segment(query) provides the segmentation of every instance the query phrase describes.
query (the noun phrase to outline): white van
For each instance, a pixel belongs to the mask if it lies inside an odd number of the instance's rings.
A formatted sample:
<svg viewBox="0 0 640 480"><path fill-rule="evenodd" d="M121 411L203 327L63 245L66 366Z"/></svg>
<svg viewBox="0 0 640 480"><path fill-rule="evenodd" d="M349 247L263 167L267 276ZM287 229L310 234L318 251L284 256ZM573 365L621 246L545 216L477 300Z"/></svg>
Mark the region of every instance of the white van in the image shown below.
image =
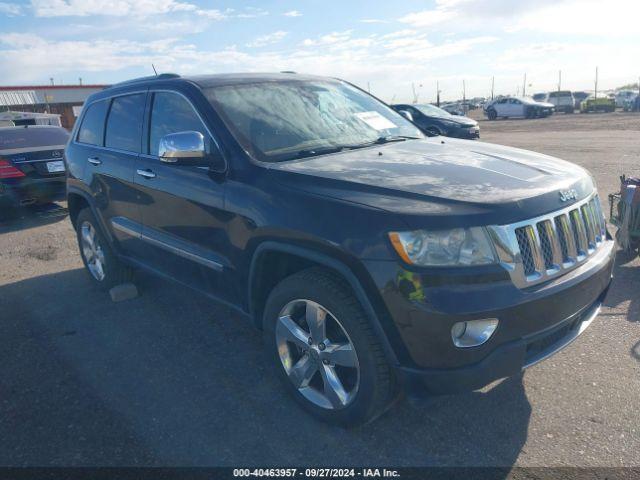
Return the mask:
<svg viewBox="0 0 640 480"><path fill-rule="evenodd" d="M575 100L571 91L554 91L548 93L546 100L549 103L554 104L556 112L561 111L567 113L574 113L575 105Z"/></svg>

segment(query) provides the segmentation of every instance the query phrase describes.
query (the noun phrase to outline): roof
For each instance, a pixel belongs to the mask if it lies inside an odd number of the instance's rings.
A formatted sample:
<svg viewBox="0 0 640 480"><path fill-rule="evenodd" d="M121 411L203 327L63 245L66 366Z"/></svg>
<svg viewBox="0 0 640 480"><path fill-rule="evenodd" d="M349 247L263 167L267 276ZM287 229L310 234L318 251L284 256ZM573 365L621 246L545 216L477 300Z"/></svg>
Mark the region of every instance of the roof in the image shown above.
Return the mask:
<svg viewBox="0 0 640 480"><path fill-rule="evenodd" d="M301 75L294 72L282 72L278 73L231 73L188 76L184 77L176 74L166 73L155 76L149 76L127 80L110 86L113 88L125 87L131 85L161 81L181 80L191 82L202 88L234 84L271 82L296 80L300 81L321 80L330 80L329 78L309 75Z"/></svg>
<svg viewBox="0 0 640 480"><path fill-rule="evenodd" d="M6 90L4 91L0 91L0 106L23 105L33 105L37 103L36 95L34 91L24 91L20 90L16 91L10 91Z"/></svg>
<svg viewBox="0 0 640 480"><path fill-rule="evenodd" d="M196 84L202 88L221 86L225 85L249 83L259 83L285 81L319 81L336 80L331 78L304 74L299 74L292 72L283 72L279 73L238 73L216 74L181 77Z"/></svg>

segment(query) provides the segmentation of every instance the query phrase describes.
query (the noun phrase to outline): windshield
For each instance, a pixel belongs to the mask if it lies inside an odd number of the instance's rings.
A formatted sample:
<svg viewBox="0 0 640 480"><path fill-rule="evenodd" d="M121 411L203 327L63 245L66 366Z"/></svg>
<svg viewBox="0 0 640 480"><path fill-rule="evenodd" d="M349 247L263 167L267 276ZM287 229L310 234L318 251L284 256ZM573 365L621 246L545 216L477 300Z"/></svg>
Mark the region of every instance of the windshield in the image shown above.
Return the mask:
<svg viewBox="0 0 640 480"><path fill-rule="evenodd" d="M410 138L425 138L418 129L396 112L367 94L345 83L337 81L289 81L283 82L229 85L206 89L205 94L240 144L255 158L262 161L277 162L341 151Z"/></svg>
<svg viewBox="0 0 640 480"><path fill-rule="evenodd" d="M419 104L413 106L417 109L422 113L427 116L438 117L453 117L450 113L438 107L428 104Z"/></svg>

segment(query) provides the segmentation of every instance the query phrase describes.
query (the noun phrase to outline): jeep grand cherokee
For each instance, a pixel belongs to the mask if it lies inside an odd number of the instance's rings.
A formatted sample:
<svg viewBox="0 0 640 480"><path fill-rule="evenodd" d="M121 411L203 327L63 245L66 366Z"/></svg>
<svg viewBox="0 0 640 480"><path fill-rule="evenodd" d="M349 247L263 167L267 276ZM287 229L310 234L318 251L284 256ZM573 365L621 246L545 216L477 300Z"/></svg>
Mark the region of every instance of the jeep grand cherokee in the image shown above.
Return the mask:
<svg viewBox="0 0 640 480"><path fill-rule="evenodd" d="M614 251L592 177L583 168L551 157L517 149L463 140L425 137L412 123L369 94L342 80L283 73L202 76L185 78L169 74L121 83L89 97L67 147L69 208L83 260L93 282L107 289L128 280L136 267L187 285L232 307L263 330L267 354L289 393L306 409L324 420L347 425L361 424L381 414L405 388L441 393L478 389L495 380L515 374L561 349L583 332L597 314L611 281Z"/></svg>

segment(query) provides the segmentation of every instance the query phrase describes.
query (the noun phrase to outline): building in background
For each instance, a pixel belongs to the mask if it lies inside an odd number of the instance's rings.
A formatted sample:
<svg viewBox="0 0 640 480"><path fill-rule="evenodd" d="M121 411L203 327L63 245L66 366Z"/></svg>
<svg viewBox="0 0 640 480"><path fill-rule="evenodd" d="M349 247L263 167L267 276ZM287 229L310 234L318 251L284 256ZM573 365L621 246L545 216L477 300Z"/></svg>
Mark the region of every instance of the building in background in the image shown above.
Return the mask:
<svg viewBox="0 0 640 480"><path fill-rule="evenodd" d="M60 115L60 119L62 126L70 130L73 126L84 102L89 95L102 90L109 85L50 85L46 86L0 86L0 112L9 111L47 113Z"/></svg>

